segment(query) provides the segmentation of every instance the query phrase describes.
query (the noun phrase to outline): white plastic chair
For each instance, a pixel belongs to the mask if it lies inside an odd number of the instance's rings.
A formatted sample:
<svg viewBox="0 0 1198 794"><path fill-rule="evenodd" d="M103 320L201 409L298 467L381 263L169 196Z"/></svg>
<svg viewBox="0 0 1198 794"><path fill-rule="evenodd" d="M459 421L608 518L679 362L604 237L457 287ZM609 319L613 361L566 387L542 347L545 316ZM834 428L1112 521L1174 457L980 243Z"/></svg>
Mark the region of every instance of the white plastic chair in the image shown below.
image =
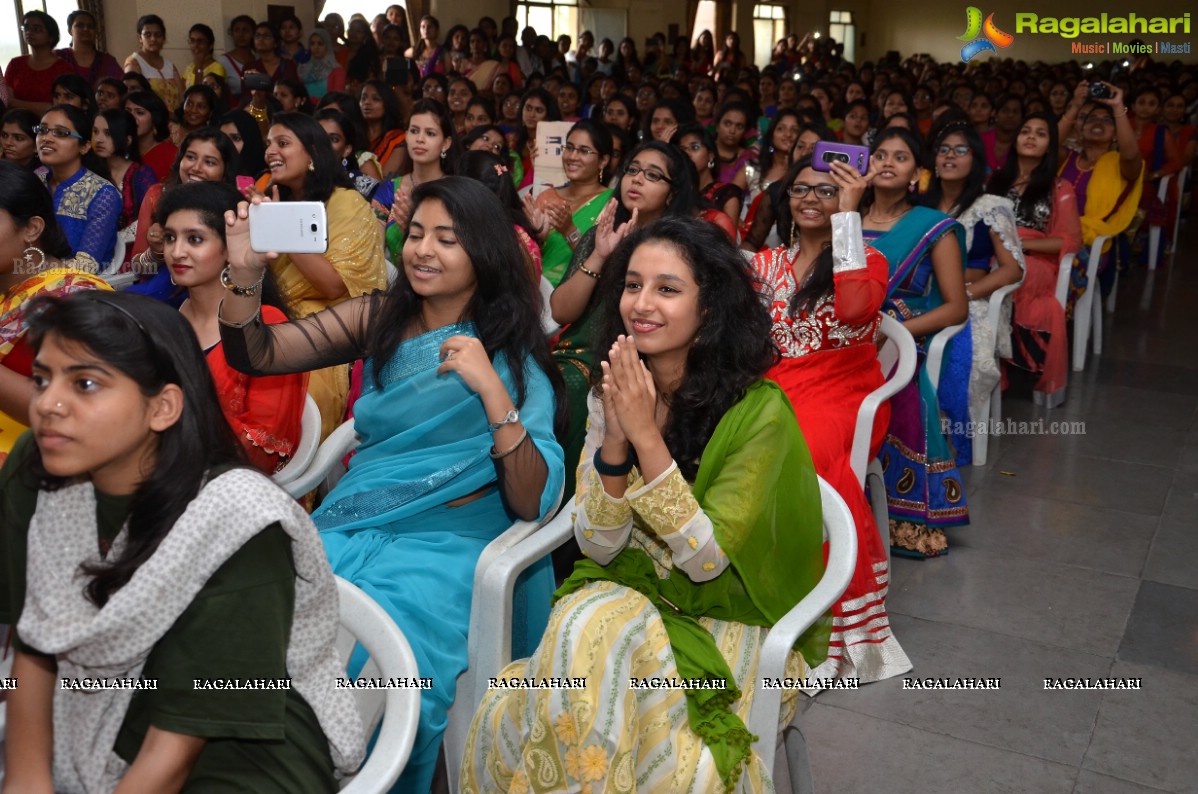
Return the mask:
<svg viewBox="0 0 1198 794"><path fill-rule="evenodd" d="M1159 225L1151 225L1149 228L1149 242L1148 265L1149 270L1155 270L1157 267L1157 255L1159 252L1160 240L1162 233L1162 227ZM1160 184L1158 190L1158 199L1162 202L1167 202L1168 186L1172 179L1172 175L1166 175L1160 179Z"/></svg>
<svg viewBox="0 0 1198 794"><path fill-rule="evenodd" d="M542 522L517 521L483 549L475 568L470 622L467 636L468 668L458 678L455 700L448 713L447 726L443 740L450 790L456 793L469 725L486 689L487 680L511 661L512 601L516 580L522 572L562 543L565 538L550 545L548 536L543 536ZM342 469L341 460L360 442L351 419L338 427L320 446L307 470L283 487L293 496L298 498L324 483L334 485ZM562 494L559 490L555 505L547 514L553 517L560 505Z"/></svg>
<svg viewBox="0 0 1198 794"><path fill-rule="evenodd" d="M344 794L385 794L398 779L410 755L415 739L419 720L420 690L415 688L393 688L384 690L353 690L368 738L382 719L382 725L372 750L362 767L342 785ZM399 628L385 611L363 591L348 581L337 577L340 623L337 647L341 658L348 659L356 643L363 645L371 658L359 676L387 678L418 678L419 674L414 654Z"/></svg>
<svg viewBox="0 0 1198 794"><path fill-rule="evenodd" d="M321 426L321 416L318 406L310 395L306 395L301 427L301 437L290 459L284 467L271 476L275 483L284 486L299 477L311 464L316 454L319 445Z"/></svg>
<svg viewBox="0 0 1198 794"><path fill-rule="evenodd" d="M542 275L539 284L539 290L541 301L541 323L544 335L550 339L559 332L562 326L554 320L550 303L551 298L554 288L552 284L546 277Z"/></svg>
<svg viewBox="0 0 1198 794"><path fill-rule="evenodd" d="M824 535L828 543L828 558L825 572L814 589L773 626L764 641L758 665L759 679L784 677L788 655L801 635L826 613L843 594L850 581L856 565L858 544L855 526L847 505L831 486L820 477ZM768 770L774 770L782 690L758 688L751 709L747 727L758 738L753 748ZM794 794L804 794L814 791L805 742L796 719L782 731L789 776Z"/></svg>
<svg viewBox="0 0 1198 794"><path fill-rule="evenodd" d="M1001 422L1001 379L994 386L983 404L980 416L970 418L977 423L974 428L972 465L985 465L988 457L988 441L991 428ZM997 344L1004 302L1022 285L1022 277L1019 282L1001 287L989 296L986 322Z"/></svg>
<svg viewBox="0 0 1198 794"><path fill-rule="evenodd" d="M1178 237L1181 224L1182 206L1185 188L1188 181L1191 170L1191 166L1187 165L1178 173L1178 188L1177 193L1178 197L1173 226L1173 234L1171 244L1171 248L1174 257L1176 256L1178 241Z"/></svg>
<svg viewBox="0 0 1198 794"><path fill-rule="evenodd" d="M883 313L879 333L887 339L877 354L882 373L887 376L886 381L866 397L859 408L850 457L850 464L860 486L865 490L867 483L871 507L886 550L890 546L887 505L883 471L878 459L868 460L875 416L882 403L890 399L909 383L917 368L917 350L914 339L901 322Z"/></svg>
<svg viewBox="0 0 1198 794"><path fill-rule="evenodd" d="M1092 242L1086 269L1087 285L1075 305L1073 317L1074 321L1073 371L1084 371L1087 347L1093 331L1094 355L1100 354L1102 349L1102 304L1097 274L1103 246L1112 236L1100 235ZM1071 253L1062 257L1059 268L1055 297L1064 310L1067 304L1071 270L1076 256Z"/></svg>

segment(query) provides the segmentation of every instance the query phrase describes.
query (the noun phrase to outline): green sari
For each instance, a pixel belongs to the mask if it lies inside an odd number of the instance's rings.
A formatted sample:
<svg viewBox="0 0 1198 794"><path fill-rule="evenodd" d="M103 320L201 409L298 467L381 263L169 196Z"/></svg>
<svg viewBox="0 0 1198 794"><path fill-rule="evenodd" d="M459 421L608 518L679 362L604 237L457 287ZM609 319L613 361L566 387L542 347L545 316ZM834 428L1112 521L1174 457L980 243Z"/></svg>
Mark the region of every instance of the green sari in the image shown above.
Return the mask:
<svg viewBox="0 0 1198 794"><path fill-rule="evenodd" d="M729 792L751 751L752 735L732 707L741 695L732 672L709 632L696 619L704 617L770 628L815 587L823 573L822 512L818 481L812 460L785 393L773 382L762 380L754 383L721 419L704 450L691 492L712 524L717 542L730 561L729 567L712 580L698 584L676 569L663 579L649 554L632 543L607 565L581 560L554 597L561 598L595 581L612 581L640 592L656 606L666 629L680 678L718 681L724 689L687 689L688 722L709 748ZM796 644L808 666L815 667L826 657L832 621L825 615Z"/></svg>
<svg viewBox="0 0 1198 794"><path fill-rule="evenodd" d="M542 247L542 273L556 288L566 275L567 269L572 263L573 254L569 244L563 235L555 229L550 233ZM599 215L613 194L611 189L603 191L579 208L572 216L573 223L580 233L585 234L593 228Z"/></svg>

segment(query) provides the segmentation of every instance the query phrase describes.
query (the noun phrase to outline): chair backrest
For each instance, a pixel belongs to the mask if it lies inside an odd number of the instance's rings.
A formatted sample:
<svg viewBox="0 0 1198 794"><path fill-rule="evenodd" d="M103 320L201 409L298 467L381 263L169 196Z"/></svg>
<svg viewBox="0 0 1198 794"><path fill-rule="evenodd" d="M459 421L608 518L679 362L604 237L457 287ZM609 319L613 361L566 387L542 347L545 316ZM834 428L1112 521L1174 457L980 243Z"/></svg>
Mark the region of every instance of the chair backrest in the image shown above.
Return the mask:
<svg viewBox="0 0 1198 794"><path fill-rule="evenodd" d="M127 243L118 233L115 243L112 259L104 265L99 275L105 276L117 274L123 265L127 248Z"/></svg>
<svg viewBox="0 0 1198 794"><path fill-rule="evenodd" d="M311 396L306 394L301 426L301 437L288 463L271 477L277 484L284 485L293 481L306 471L311 464L319 447L322 422L319 408Z"/></svg>
<svg viewBox="0 0 1198 794"><path fill-rule="evenodd" d="M288 493L298 499L311 491L325 481L327 477L339 476L343 469L341 461L358 443L353 418L344 422L325 439L319 446L307 467L290 480L281 484Z"/></svg>
<svg viewBox="0 0 1198 794"><path fill-rule="evenodd" d="M399 777L411 753L418 725L421 692L419 688L392 688L384 689L353 689L368 738L381 720L382 724L367 760L341 791L351 794L382 794L388 791ZM411 648L397 625L377 603L355 585L338 577L337 582L339 602L340 628L337 645L340 657L347 661L356 643L363 645L371 657L359 678L419 679L417 664Z"/></svg>
<svg viewBox="0 0 1198 794"><path fill-rule="evenodd" d="M887 376L885 382L866 397L859 409L850 458L850 464L859 484L864 487L872 431L876 413L881 404L906 386L914 375L917 364L917 352L914 339L904 326L894 318L883 313L879 334L886 339L878 354L878 360L883 374Z"/></svg>
<svg viewBox="0 0 1198 794"><path fill-rule="evenodd" d="M541 323L543 331L546 337L553 337L561 329L561 325L554 320L550 303L551 298L554 288L551 282L546 277L541 276L539 284L539 290L541 301Z"/></svg>
<svg viewBox="0 0 1198 794"><path fill-rule="evenodd" d="M763 644L758 666L759 680L748 684L757 688L747 726L750 732L758 737L753 750L762 759L765 769L773 770L782 693L780 689L760 686L761 680L784 678L787 659L799 637L821 618L843 594L851 579L856 566L858 542L855 524L847 504L828 483L819 477L824 535L828 545L825 571L816 587L771 628Z"/></svg>

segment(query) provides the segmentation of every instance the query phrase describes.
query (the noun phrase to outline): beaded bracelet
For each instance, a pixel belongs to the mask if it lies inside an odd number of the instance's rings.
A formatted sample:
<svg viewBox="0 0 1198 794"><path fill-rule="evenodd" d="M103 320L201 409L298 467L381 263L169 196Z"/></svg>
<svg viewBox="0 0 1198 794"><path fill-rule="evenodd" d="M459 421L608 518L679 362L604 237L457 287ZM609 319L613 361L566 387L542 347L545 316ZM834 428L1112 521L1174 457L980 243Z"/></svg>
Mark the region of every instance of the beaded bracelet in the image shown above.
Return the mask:
<svg viewBox="0 0 1198 794"><path fill-rule="evenodd" d="M597 280L600 279L601 275L599 272L593 271L589 269L584 265L580 265L579 268L581 272L590 277Z"/></svg>

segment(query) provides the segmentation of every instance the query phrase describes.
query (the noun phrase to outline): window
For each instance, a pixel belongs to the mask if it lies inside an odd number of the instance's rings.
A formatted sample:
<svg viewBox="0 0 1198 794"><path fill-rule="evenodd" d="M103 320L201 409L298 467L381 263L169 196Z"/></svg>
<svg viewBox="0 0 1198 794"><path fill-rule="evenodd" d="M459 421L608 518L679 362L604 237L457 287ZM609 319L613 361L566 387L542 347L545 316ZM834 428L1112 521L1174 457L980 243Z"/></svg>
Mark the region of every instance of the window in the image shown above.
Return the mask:
<svg viewBox="0 0 1198 794"><path fill-rule="evenodd" d="M539 35L544 35L555 41L562 34L572 37L572 47L576 42L578 31L578 0L531 0L517 3L515 16L521 33L525 27L532 26Z"/></svg>
<svg viewBox="0 0 1198 794"><path fill-rule="evenodd" d="M0 12L9 15L13 25L4 24L0 26L0 64L7 64L11 58L28 53L20 29L20 20L26 12L37 10L44 11L54 18L60 29L60 40L56 48L69 47L69 33L66 27L66 21L68 14L79 8L78 0L15 0L11 7Z"/></svg>
<svg viewBox="0 0 1198 794"><path fill-rule="evenodd" d="M843 58L847 61L856 63L855 50L856 34L851 11L830 11L829 26L829 34L834 40L843 44Z"/></svg>
<svg viewBox="0 0 1198 794"><path fill-rule="evenodd" d="M755 5L753 15L754 49L754 61L759 68L769 65L774 46L779 40L786 38L787 34L786 17L786 6L765 3Z"/></svg>

